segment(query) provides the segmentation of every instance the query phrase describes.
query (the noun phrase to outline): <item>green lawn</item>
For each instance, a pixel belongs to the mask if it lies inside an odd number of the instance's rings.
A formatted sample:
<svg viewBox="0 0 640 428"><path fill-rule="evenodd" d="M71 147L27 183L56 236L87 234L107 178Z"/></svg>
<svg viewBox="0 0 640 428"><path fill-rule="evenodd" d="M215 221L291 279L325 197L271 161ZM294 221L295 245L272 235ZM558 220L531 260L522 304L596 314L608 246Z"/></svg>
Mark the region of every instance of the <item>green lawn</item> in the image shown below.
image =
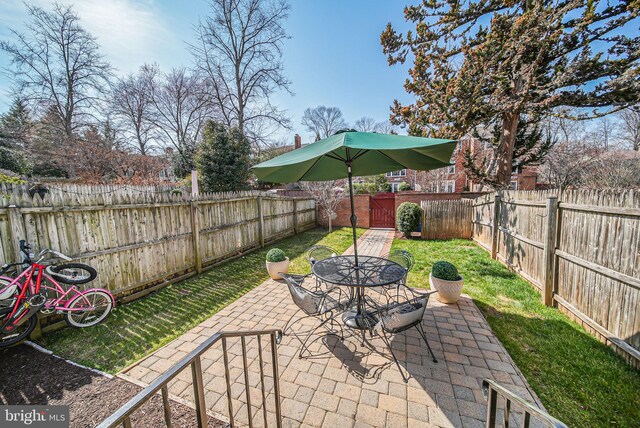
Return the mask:
<svg viewBox="0 0 640 428"><path fill-rule="evenodd" d="M470 241L462 240L440 241L395 240L392 248L408 250L415 255L416 265L409 275L408 281L411 286L428 288L430 269L435 261L444 260L454 263L466 281L463 292L472 296L493 329L550 413L572 427L640 426L640 373L627 365L615 353L557 310L543 305L538 292L523 279L500 263L492 260L487 252Z"/></svg>
<svg viewBox="0 0 640 428"><path fill-rule="evenodd" d="M323 229L316 229L277 242L260 250L218 266L202 274L166 287L144 298L118 307L103 324L87 329L64 329L45 335L37 342L57 354L84 365L96 368L109 373L115 373L169 342L211 316L268 278L265 266L265 257L268 250L275 247L283 249L291 261L289 272L304 273L311 271L304 255L306 249L317 243L327 245L342 252L352 244L351 228L341 228L329 234Z"/></svg>

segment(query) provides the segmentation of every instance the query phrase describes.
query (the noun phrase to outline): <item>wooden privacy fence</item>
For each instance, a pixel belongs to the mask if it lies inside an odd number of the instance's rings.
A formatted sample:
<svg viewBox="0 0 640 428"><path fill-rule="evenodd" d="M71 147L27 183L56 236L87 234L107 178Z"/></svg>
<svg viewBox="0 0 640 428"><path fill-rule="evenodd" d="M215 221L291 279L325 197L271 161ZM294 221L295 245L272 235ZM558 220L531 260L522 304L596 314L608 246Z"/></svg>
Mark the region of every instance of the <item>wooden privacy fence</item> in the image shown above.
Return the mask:
<svg viewBox="0 0 640 428"><path fill-rule="evenodd" d="M472 235L472 225L471 221L472 213L472 200L468 199L461 199L459 200L442 200L422 201L421 206L423 210L423 218L421 235L422 239L445 239L460 238L471 239Z"/></svg>
<svg viewBox="0 0 640 428"><path fill-rule="evenodd" d="M602 339L613 345L632 365L640 366L640 191L583 190L562 192L552 191L523 192L507 191L474 199L473 205L473 239L490 252L493 258L501 260L540 290L545 304L556 305Z"/></svg>
<svg viewBox="0 0 640 428"><path fill-rule="evenodd" d="M26 239L34 249L53 248L91 265L100 272L94 285L109 289L118 297L128 300L138 297L192 272L196 272L223 260L262 246L271 241L315 227L315 200L308 198L279 197L255 191L232 193L203 194L195 199L175 189L166 188L91 186L68 186L52 188L48 195L30 197L23 186L0 186L0 261L13 261L18 259L18 239Z"/></svg>

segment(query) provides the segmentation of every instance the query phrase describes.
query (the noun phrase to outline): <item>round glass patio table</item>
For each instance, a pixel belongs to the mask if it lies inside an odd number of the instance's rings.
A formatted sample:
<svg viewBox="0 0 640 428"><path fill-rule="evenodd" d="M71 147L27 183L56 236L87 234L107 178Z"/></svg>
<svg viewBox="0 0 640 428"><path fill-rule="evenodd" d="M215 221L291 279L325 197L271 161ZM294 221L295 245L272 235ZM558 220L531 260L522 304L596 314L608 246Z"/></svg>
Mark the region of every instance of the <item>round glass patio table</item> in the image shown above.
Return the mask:
<svg viewBox="0 0 640 428"><path fill-rule="evenodd" d="M358 265L355 264L355 255L342 255L328 258L315 262L312 267L312 272L321 280L333 285L350 287L352 291L351 296L356 296L350 300L349 309L345 311L342 317L344 323L349 327L359 329L372 329L376 322L375 318L366 310L364 295L365 289L379 287L400 282L406 274L406 269L394 261L379 257L358 255Z"/></svg>

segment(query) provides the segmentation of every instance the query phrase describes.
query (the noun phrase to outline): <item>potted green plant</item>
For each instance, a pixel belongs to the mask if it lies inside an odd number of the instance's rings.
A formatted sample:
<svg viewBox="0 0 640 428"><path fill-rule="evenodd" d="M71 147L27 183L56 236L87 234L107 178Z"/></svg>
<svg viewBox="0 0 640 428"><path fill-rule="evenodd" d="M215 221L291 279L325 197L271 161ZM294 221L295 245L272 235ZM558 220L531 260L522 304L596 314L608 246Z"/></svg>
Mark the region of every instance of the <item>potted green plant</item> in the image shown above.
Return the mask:
<svg viewBox="0 0 640 428"><path fill-rule="evenodd" d="M266 267L269 274L272 279L277 280L282 279L278 272L286 273L288 272L289 262L289 258L285 255L284 251L278 248L274 248L269 250L266 256Z"/></svg>
<svg viewBox="0 0 640 428"><path fill-rule="evenodd" d="M456 303L459 299L463 286L463 279L459 274L457 268L451 263L444 261L438 261L433 266L430 276L430 281L431 287L437 291L436 299L443 303Z"/></svg>

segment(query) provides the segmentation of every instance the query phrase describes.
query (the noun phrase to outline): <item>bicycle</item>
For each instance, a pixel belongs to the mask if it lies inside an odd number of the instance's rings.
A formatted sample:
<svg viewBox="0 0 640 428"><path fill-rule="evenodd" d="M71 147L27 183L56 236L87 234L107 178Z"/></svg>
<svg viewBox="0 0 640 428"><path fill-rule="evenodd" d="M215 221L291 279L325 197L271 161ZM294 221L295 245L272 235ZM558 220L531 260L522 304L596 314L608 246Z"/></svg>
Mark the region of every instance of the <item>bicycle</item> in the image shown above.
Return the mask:
<svg viewBox="0 0 640 428"><path fill-rule="evenodd" d="M23 261L18 263L6 264L0 267L0 348L16 344L28 337L37 324L36 313L50 314L54 313L63 314L65 322L71 327L82 328L91 327L105 320L115 306L115 298L108 290L97 288L81 290L75 286L90 282L97 276L97 272L90 266L79 263L72 263L47 265L42 262L49 253L67 261L73 260L62 253L49 249L42 250L35 258L30 252L31 248L25 241L20 240L20 250ZM14 267L27 265L26 269L14 278L1 276ZM71 285L67 289L60 284Z"/></svg>

